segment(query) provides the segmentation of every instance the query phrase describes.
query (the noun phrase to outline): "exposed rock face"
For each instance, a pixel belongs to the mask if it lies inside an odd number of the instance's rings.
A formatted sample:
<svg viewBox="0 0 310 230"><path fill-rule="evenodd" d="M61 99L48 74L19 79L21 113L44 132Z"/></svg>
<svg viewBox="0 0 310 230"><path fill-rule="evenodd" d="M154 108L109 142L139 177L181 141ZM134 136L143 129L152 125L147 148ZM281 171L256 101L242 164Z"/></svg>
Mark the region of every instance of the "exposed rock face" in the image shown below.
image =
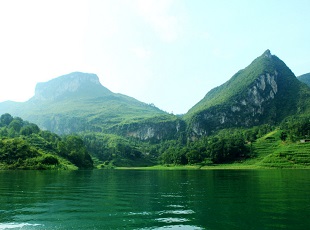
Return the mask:
<svg viewBox="0 0 310 230"><path fill-rule="evenodd" d="M248 89L248 94L247 92L248 97L243 99L243 104L250 106L254 108L255 107L259 108L256 112L262 114L263 112L263 103L268 101L274 98L278 91L278 88L276 80L277 80L277 72L275 71L274 75L267 73L258 77L251 88ZM255 114L254 112L253 117ZM239 103L242 104L242 102Z"/></svg>
<svg viewBox="0 0 310 230"><path fill-rule="evenodd" d="M271 59L272 57L272 55L269 49L268 49L264 52L264 56Z"/></svg>
<svg viewBox="0 0 310 230"><path fill-rule="evenodd" d="M234 101L232 104L223 106L220 109L219 106L215 106L200 113L200 115L196 117L195 121L191 124L191 128L193 135L197 136L208 135L212 131L217 129L238 126L242 126L247 127L256 125L260 124L261 119L264 114L265 109L268 105L275 97L278 92L278 87L277 80L278 74L276 71L273 73L268 73L260 75L252 84L246 91L246 92L242 98Z"/></svg>
<svg viewBox="0 0 310 230"><path fill-rule="evenodd" d="M54 100L67 93L71 93L76 92L80 89L81 89L87 85L101 86L98 76L94 74L90 74L78 72L74 72L74 73L69 74L47 82L42 83L38 83L36 86L34 99L37 100L44 100L42 101L49 100Z"/></svg>
<svg viewBox="0 0 310 230"><path fill-rule="evenodd" d="M143 141L148 140L156 141L163 140L174 139L178 136L182 134L181 133L185 131L186 123L182 120L176 119L178 120L170 121L165 121L156 123L152 122L131 123L120 126L116 126L115 128L110 130L112 133L116 133L123 136L129 137L133 137Z"/></svg>
<svg viewBox="0 0 310 230"><path fill-rule="evenodd" d="M238 127L250 127L262 124L274 124L281 121L286 117L306 110L304 103L306 95L300 92L306 92L306 86L300 83L290 69L277 57L272 55L268 49L261 56L256 59L246 68L238 72L227 82L211 91L198 103L190 110L190 116L187 117L188 125L188 133L191 138L204 135L208 135L217 130L225 128ZM303 100L300 95L303 95Z"/></svg>

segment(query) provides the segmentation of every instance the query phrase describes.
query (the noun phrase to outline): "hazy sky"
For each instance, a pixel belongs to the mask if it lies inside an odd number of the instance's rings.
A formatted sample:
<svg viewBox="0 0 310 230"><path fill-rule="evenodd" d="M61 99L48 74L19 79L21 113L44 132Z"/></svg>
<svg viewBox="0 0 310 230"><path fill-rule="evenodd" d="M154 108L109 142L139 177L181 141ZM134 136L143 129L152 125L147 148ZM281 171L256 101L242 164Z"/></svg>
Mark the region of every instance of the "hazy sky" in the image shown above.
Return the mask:
<svg viewBox="0 0 310 230"><path fill-rule="evenodd" d="M0 0L0 100L26 101L33 96L36 84L75 71L95 73L99 76L101 84L114 92L128 95L147 103L153 103L158 107L168 112L184 113L205 96L209 90L223 83L239 70L249 65L251 61L268 49L284 61L297 76L310 72L310 0L303 0L215 0L53 0Z"/></svg>

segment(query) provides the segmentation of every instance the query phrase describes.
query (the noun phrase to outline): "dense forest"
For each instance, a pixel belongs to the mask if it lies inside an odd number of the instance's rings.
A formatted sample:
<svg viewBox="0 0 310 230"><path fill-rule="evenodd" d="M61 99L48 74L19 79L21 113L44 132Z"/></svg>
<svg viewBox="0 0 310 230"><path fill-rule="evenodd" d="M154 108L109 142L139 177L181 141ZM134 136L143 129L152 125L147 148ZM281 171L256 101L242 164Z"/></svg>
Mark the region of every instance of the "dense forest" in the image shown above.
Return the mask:
<svg viewBox="0 0 310 230"><path fill-rule="evenodd" d="M70 135L62 137L48 131L42 130L35 124L25 121L18 117L13 117L7 113L0 116L0 169L58 169L91 168L93 167L93 162L81 138L75 135Z"/></svg>

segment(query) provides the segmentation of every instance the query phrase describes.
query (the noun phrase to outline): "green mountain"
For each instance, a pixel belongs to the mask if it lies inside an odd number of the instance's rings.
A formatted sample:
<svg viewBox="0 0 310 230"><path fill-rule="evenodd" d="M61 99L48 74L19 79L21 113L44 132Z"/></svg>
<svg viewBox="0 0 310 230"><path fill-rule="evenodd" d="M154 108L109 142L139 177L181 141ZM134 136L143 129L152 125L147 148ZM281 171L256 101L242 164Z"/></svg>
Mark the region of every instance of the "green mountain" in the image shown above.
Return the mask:
<svg viewBox="0 0 310 230"><path fill-rule="evenodd" d="M130 137L130 136L145 140L150 139L173 138L177 129L182 126L180 120L175 116L169 114L153 106L139 101L131 97L114 93L109 90L100 84L97 75L79 72L75 72L51 80L47 82L37 84L34 97L24 103L8 102L0 103L0 113L9 113L38 124L40 128L52 131L58 134L64 134L86 132L94 132L115 133Z"/></svg>
<svg viewBox="0 0 310 230"><path fill-rule="evenodd" d="M308 74L304 74L298 77L297 79L302 82L306 84L310 87L310 73L306 73Z"/></svg>
<svg viewBox="0 0 310 230"><path fill-rule="evenodd" d="M198 136L207 135L216 130L233 127L250 127L263 124L277 124L289 115L303 114L309 112L310 108L310 89L297 80L293 72L286 66L284 62L274 55L271 55L270 51L266 50L262 55L254 60L250 65L236 73L232 78L222 85L211 90L204 98L188 111L185 117L188 124L188 130L191 136Z"/></svg>

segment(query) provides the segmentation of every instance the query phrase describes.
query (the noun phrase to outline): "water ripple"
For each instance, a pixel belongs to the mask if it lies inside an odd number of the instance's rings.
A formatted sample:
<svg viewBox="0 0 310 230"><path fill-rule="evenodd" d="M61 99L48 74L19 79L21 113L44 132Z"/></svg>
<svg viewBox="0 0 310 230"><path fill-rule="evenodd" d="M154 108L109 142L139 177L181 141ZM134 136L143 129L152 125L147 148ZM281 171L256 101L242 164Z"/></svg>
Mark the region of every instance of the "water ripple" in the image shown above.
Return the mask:
<svg viewBox="0 0 310 230"><path fill-rule="evenodd" d="M20 229L26 227L32 227L30 228L34 227L43 226L39 224L22 223L0 223L0 230L13 229Z"/></svg>
<svg viewBox="0 0 310 230"><path fill-rule="evenodd" d="M170 223L178 223L187 222L191 220L184 218L174 218L171 217L167 218L159 218L155 220L159 222Z"/></svg>

